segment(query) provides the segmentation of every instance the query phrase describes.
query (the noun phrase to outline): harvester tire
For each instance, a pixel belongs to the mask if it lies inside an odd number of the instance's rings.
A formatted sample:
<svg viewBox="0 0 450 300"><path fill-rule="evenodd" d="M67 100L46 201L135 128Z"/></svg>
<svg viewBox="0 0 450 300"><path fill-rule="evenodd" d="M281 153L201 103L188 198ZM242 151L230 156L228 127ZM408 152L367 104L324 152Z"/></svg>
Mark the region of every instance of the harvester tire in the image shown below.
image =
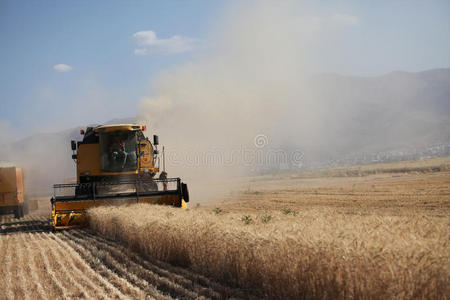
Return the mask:
<svg viewBox="0 0 450 300"><path fill-rule="evenodd" d="M19 206L15 206L17 207L14 207L14 217L17 219L21 218L20 217L19 210Z"/></svg>
<svg viewBox="0 0 450 300"><path fill-rule="evenodd" d="M19 205L14 208L14 215L16 219L19 219L24 217L24 212L23 205Z"/></svg>

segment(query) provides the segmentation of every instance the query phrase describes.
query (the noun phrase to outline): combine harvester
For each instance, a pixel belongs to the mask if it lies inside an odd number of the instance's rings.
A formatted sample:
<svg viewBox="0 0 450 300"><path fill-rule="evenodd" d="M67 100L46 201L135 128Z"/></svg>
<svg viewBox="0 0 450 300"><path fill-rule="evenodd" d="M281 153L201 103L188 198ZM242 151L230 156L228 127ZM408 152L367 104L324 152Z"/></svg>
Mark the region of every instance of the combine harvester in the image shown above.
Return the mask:
<svg viewBox="0 0 450 300"><path fill-rule="evenodd" d="M86 225L87 221L87 209L98 206L138 203L147 203L171 205L177 207L186 207L189 197L187 185L181 182L180 178L168 178L165 171L164 148L162 154L163 168L160 173L160 159L157 147L159 143L158 136L153 135L153 145L143 133L146 129L145 125L127 124L118 124L93 127L87 127L86 131L82 130L79 132L84 136L82 141L72 141L71 145L73 153L72 158L76 161L77 171L77 183L71 184L54 184L54 195L51 200L52 210L52 224L55 229ZM158 179L154 178L159 173Z"/></svg>

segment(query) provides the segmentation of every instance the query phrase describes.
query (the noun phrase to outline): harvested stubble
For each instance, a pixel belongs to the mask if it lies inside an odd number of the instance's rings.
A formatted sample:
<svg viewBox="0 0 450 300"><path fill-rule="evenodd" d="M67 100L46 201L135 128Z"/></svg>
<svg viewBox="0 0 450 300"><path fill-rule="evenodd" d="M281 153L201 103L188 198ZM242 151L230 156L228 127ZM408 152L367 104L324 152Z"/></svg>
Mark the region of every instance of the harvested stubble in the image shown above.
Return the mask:
<svg viewBox="0 0 450 300"><path fill-rule="evenodd" d="M245 213L255 222L242 222L243 214L235 211L216 214L213 207L185 210L141 204L124 207L99 207L89 211L91 228L111 238L123 241L130 247L152 258L191 268L195 271L224 283L235 285L266 297L283 299L318 298L358 298L362 299L389 298L404 299L421 298L446 299L450 293L449 284L450 265L449 244L449 219L417 214L406 216L344 214L333 208L303 208L295 214L286 214L281 211L270 211L270 222L264 222L267 211Z"/></svg>

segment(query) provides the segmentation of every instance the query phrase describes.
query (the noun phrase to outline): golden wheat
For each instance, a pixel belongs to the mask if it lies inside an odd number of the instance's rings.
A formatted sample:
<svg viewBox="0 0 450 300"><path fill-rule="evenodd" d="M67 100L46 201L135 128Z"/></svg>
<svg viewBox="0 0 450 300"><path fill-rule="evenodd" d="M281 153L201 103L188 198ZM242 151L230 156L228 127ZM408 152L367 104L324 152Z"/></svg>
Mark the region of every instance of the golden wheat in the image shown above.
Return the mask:
<svg viewBox="0 0 450 300"><path fill-rule="evenodd" d="M364 178L346 179L330 184L297 187L291 182L287 185L281 181L270 188L264 183L233 197L245 199L185 210L141 204L124 207L99 207L89 211L90 227L112 239L121 241L151 258L190 268L218 281L243 288L253 295L280 299L319 298L348 298L371 299L385 298L408 299L423 298L446 299L450 293L449 284L450 273L449 194L448 186L450 173L442 172L411 175L372 175Z"/></svg>

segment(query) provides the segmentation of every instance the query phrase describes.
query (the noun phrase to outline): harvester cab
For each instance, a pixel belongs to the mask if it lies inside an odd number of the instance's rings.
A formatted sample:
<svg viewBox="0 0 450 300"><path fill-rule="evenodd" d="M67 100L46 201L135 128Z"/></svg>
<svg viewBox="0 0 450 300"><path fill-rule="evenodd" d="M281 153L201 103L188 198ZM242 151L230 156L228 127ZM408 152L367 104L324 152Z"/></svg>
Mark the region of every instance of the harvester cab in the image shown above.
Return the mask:
<svg viewBox="0 0 450 300"><path fill-rule="evenodd" d="M93 127L88 127L80 132L83 136L82 141L71 141L71 147L73 152L72 157L76 161L77 183L71 184L54 184L54 195L51 200L52 208L52 220L54 229L86 224L87 209L98 206L137 203L165 204L184 208L189 200L187 185L181 182L180 178L168 178L165 169L164 150L162 154L163 169L160 170L161 158L158 150L159 136L153 135L153 144L144 134L146 125L128 124L118 124Z"/></svg>

